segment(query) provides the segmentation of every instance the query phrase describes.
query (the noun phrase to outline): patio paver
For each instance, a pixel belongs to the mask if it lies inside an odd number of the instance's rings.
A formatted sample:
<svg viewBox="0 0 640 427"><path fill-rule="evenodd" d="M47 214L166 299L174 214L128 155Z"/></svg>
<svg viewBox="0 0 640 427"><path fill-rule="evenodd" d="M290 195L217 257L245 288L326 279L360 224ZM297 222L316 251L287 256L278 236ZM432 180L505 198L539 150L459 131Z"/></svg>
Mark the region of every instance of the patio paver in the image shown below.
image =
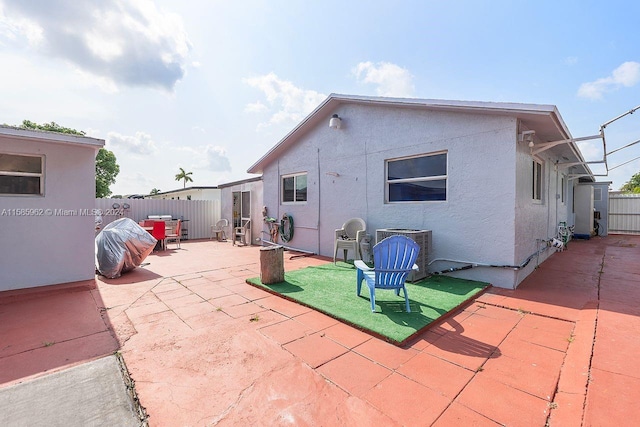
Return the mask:
<svg viewBox="0 0 640 427"><path fill-rule="evenodd" d="M640 236L612 236L570 243L566 251L552 255L514 291L494 288L416 337L402 349L314 311L245 284L245 278L259 276L259 248L212 241L184 241L181 249L147 257L149 264L117 279L99 279L79 284L0 294L0 388L16 384L120 351L136 384L140 402L148 412L150 425L444 425L621 425L640 416L635 403L640 397L640 366L636 333L640 326ZM331 262L323 257L291 257L285 253L285 270Z"/></svg>

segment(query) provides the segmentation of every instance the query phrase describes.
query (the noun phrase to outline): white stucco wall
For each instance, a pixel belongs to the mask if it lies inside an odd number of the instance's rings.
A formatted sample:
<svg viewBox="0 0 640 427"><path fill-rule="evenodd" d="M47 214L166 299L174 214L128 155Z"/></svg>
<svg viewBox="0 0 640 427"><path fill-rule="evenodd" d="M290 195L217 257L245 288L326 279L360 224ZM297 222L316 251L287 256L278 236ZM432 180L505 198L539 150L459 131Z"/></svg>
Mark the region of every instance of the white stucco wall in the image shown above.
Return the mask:
<svg viewBox="0 0 640 427"><path fill-rule="evenodd" d="M547 231L547 215L537 206L517 207L527 214L520 217L543 216L525 231L516 231L516 185L526 186L530 199L530 185L517 181L517 176L523 172L515 169L525 160L517 161L516 118L346 104L335 111L343 120L341 130L330 129L324 122L311 130L283 156L265 168L263 176L265 205L279 216L286 212L294 217L296 229L291 246L333 257L333 231L349 218L360 217L366 220L368 233L374 235L377 228L429 229L433 231L433 250L429 258L445 258L485 263L513 265L522 261L521 254L535 252L535 238L545 238ZM446 150L448 155L448 201L393 204L384 204L385 159L436 152ZM280 203L280 175L307 171L308 177L308 200L307 204L285 205ZM487 281L497 286L513 288L518 276L512 269L478 268L457 273L461 277ZM432 270L439 270L455 265L443 262L432 265ZM516 240L524 237L526 241L516 249Z"/></svg>
<svg viewBox="0 0 640 427"><path fill-rule="evenodd" d="M538 245L541 249L546 246L538 240L548 240L557 236L559 221L565 221L570 226L575 222L572 213L573 187L577 181L569 179L569 171L560 167L556 167L556 163L564 161L555 155L552 150L543 151L535 156L543 165L542 200L533 200L532 188L533 184L533 158L527 143L517 143L517 167L516 184L517 188L516 211L515 261L517 266L523 263L538 250ZM549 248L531 260L526 267L516 272L516 285L535 269L537 264L542 262L554 253L555 249ZM562 201L562 179L564 175L565 181L565 197Z"/></svg>
<svg viewBox="0 0 640 427"><path fill-rule="evenodd" d="M93 209L95 197L95 158L97 147L48 142L0 135L0 151L15 154L36 154L45 156L44 196L0 196L0 213L5 209L31 209L42 210L43 215L16 216L12 215L0 215L0 291L93 279L95 270L94 261L94 215L79 216L80 209ZM79 212L76 216L56 214L56 209Z"/></svg>
<svg viewBox="0 0 640 427"><path fill-rule="evenodd" d="M593 186L589 184L578 184L575 189L575 234L581 234L590 235L593 233L594 207Z"/></svg>

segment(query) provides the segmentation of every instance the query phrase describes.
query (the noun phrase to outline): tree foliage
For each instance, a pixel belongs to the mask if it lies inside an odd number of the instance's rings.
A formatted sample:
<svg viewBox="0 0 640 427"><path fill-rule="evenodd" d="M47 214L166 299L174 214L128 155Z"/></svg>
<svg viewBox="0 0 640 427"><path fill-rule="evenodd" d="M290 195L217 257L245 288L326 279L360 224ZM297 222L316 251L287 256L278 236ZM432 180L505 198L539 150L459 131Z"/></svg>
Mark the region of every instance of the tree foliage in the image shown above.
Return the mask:
<svg viewBox="0 0 640 427"><path fill-rule="evenodd" d="M191 178L192 172L186 172L183 168L179 167L180 171L179 173L175 175L175 180L178 181L182 180L183 182L183 188L186 188L186 183L189 182L193 182L193 179Z"/></svg>
<svg viewBox="0 0 640 427"><path fill-rule="evenodd" d="M20 128L38 130L49 131L68 134L79 135L85 135L85 131L79 131L75 129L69 128L64 127L52 121L51 123L38 124L34 122L27 120L23 120L22 124L19 126Z"/></svg>
<svg viewBox="0 0 640 427"><path fill-rule="evenodd" d="M161 190L156 188L153 188L150 192L149 194L151 195L155 195L159 193L160 193Z"/></svg>
<svg viewBox="0 0 640 427"><path fill-rule="evenodd" d="M626 193L640 193L640 172L635 174L634 174L629 181L622 186L620 190Z"/></svg>
<svg viewBox="0 0 640 427"><path fill-rule="evenodd" d="M119 166L116 162L116 158L113 152L101 147L96 157L96 198L111 196L110 185L115 183L115 178L119 172ZM54 122L39 124L28 120L24 120L19 127L24 129L39 130L84 136L85 132L70 128L64 127Z"/></svg>
<svg viewBox="0 0 640 427"><path fill-rule="evenodd" d="M115 182L115 178L118 174L120 170L119 166L116 162L116 158L113 152L101 147L96 157L96 198L100 198L107 197L112 194L112 193L109 187Z"/></svg>

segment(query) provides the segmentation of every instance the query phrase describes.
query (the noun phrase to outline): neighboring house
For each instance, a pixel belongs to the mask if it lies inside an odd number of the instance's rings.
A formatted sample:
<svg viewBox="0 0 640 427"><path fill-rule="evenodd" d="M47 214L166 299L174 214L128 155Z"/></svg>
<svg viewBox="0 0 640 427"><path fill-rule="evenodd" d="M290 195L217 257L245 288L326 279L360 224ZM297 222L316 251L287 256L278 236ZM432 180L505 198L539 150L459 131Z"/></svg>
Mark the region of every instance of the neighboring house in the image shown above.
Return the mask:
<svg viewBox="0 0 640 427"><path fill-rule="evenodd" d="M170 191L160 192L154 195L146 195L145 198L152 199L166 199L189 200L213 200L220 201L220 196L221 192L219 188L215 186L194 186Z"/></svg>
<svg viewBox="0 0 640 427"><path fill-rule="evenodd" d="M245 224L247 220L251 220L250 229L250 240L252 243L263 237L261 234L263 230L263 218L262 214L263 204L263 188L262 177L254 177L238 181L222 184L218 186L221 190L221 218L229 220L229 229L226 236L230 238L234 227L238 227Z"/></svg>
<svg viewBox="0 0 640 427"><path fill-rule="evenodd" d="M295 232L289 246L333 257L334 233L348 218L359 217L366 221L368 233L375 239L377 229L393 228L432 231L432 243L430 272L469 265L486 265L451 273L459 277L486 281L503 288L515 288L540 263L555 251L545 243L557 235L559 223L574 224L573 191L578 182L594 180L556 107L551 105L384 98L332 94L247 171L262 174L265 204L270 216L280 218L285 212L294 218ZM565 140L569 142L544 145Z"/></svg>
<svg viewBox="0 0 640 427"><path fill-rule="evenodd" d="M0 126L0 291L93 279L95 272L95 251L94 247L95 227L95 157L99 149L105 145L103 140L80 136Z"/></svg>

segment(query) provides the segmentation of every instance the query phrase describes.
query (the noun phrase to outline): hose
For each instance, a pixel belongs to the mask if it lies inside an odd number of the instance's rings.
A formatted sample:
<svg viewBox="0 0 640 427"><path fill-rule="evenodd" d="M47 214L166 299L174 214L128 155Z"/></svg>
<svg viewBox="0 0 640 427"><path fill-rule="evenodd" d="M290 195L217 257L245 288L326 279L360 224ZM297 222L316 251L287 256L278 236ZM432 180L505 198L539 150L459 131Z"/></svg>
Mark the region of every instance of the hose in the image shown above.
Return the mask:
<svg viewBox="0 0 640 427"><path fill-rule="evenodd" d="M280 225L280 235L283 242L289 242L293 238L294 232L294 222L292 216L285 213L282 217ZM288 224L288 227L285 226Z"/></svg>
<svg viewBox="0 0 640 427"><path fill-rule="evenodd" d="M294 255L289 258L291 259L315 255L317 254L313 252L300 249L291 247L286 245L283 245L266 240L258 238L257 237L256 241L261 241L262 243L274 246L280 246L287 250L300 253L303 255Z"/></svg>
<svg viewBox="0 0 640 427"><path fill-rule="evenodd" d="M534 257L537 257L541 253L548 249L548 247L544 245L543 249L539 249L539 248L519 265L501 265L484 263L480 263L468 261L440 258L435 259L429 262L429 265L438 261L443 261L461 263L468 264L464 266L450 268L440 271L429 273L432 275L436 275L449 273L457 271L465 270L477 267L483 267L507 269L511 269L517 271L526 267Z"/></svg>

